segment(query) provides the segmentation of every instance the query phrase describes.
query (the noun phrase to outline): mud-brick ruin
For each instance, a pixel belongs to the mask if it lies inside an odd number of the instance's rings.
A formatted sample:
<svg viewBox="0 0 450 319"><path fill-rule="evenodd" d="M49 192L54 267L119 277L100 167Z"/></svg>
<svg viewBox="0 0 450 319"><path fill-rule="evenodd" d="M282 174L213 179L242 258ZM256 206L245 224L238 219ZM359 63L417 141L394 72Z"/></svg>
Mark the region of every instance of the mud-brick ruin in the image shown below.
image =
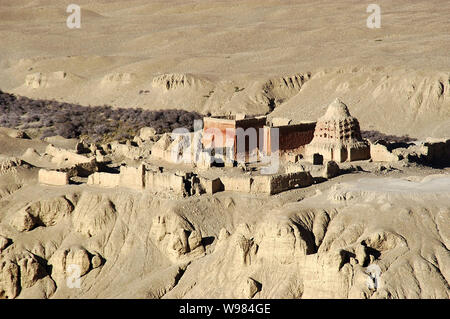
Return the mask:
<svg viewBox="0 0 450 319"><path fill-rule="evenodd" d="M247 118L241 115L233 116L213 117L205 117L203 120L203 132L202 143L205 149L223 149L222 154L225 154L227 158L237 161L239 157L239 153L246 153L242 158L249 162L249 154L254 153L261 155L271 156L272 150L278 150L281 156L303 154L306 145L310 143L313 138L316 122L309 122L294 124L289 124L290 121L286 119L275 118L270 120L265 116L260 116L252 118ZM240 137L238 131L249 134L240 138L246 139L243 148L239 149L237 141ZM252 144L249 140L252 132L248 132L248 129L253 129L256 144ZM277 137L274 141L274 131L277 131Z"/></svg>
<svg viewBox="0 0 450 319"><path fill-rule="evenodd" d="M434 165L450 159L450 141L428 141L400 145L379 141L373 144L362 138L358 120L351 116L347 106L337 99L328 106L326 113L315 122L291 123L289 119L269 118L262 116L248 118L242 114L220 117L205 117L201 128L189 133L156 134L153 128L143 128L133 140L125 143L113 142L101 145L79 142L73 151L49 145L42 156L50 158L51 166L42 168L39 173L39 183L58 186L73 184L85 184L91 187L113 188L122 187L131 190L171 194L177 196L188 196L230 191L245 193L273 195L287 190L312 185L318 178L329 179L342 173L338 163L356 161L371 162L375 161L384 162L413 161ZM24 156L33 157L37 151L29 149ZM244 147L239 147L239 139L245 139ZM255 143L250 144L252 133Z"/></svg>
<svg viewBox="0 0 450 319"><path fill-rule="evenodd" d="M370 149L367 141L362 139L358 120L350 115L349 111L346 105L337 99L333 103L329 105L327 112L317 122L314 134L314 138L306 148L305 156L314 156L314 154L320 154L324 160L333 160L337 162L353 161L360 160L365 160L370 158Z"/></svg>
<svg viewBox="0 0 450 319"><path fill-rule="evenodd" d="M236 161L238 158L238 152L237 141L238 137L237 133L239 129L244 131L254 127L256 134L256 140L259 142L261 130L266 125L266 117L264 116L252 118L245 118L245 115L239 114L238 115L218 117L205 117L203 120L203 129L202 144L205 149L221 149L224 155L231 160ZM251 143L245 143L245 148L244 152L247 154L258 151L258 145L251 145Z"/></svg>

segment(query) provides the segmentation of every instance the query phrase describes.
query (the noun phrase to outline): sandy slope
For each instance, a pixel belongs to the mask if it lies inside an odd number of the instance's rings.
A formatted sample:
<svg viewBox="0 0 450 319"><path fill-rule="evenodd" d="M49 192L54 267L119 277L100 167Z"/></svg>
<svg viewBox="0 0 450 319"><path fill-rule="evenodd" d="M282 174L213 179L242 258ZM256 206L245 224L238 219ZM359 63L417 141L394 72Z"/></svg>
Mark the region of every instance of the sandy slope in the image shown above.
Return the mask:
<svg viewBox="0 0 450 319"><path fill-rule="evenodd" d="M175 197L168 193L152 193L113 188L108 189L83 185L71 185L63 187L36 185L37 169L20 166L6 168L1 160L0 185L0 241L7 237L6 248L0 251L0 293L3 297L36 298L317 298L449 298L449 255L450 180L448 171L414 167L397 169L387 178L368 172L343 175L324 183L271 196L244 194L229 192L183 198ZM71 274L63 271L70 263L84 268L80 288L72 288L67 282ZM371 263L381 270L377 289L368 289L366 271ZM30 230L22 230L24 211L34 215L41 224ZM190 251L184 251L180 245L181 234L188 234ZM15 281L10 278L14 265L20 268L20 279ZM201 241L193 241L193 233L200 234ZM259 288L252 291L252 282ZM98 255L102 263L95 262Z"/></svg>
<svg viewBox="0 0 450 319"><path fill-rule="evenodd" d="M342 97L361 120L362 129L371 128L390 133L418 136L449 136L450 100L450 66L449 3L444 1L377 1L382 10L382 29L366 28L366 4L359 1L129 1L78 1L82 8L82 29L70 31L65 24L65 7L52 1L0 1L0 68L0 88L32 97L54 98L89 105L106 103L118 106L136 106L150 108L182 108L204 112L219 113L242 111L250 113L265 113L277 106L277 115L288 116L298 121L317 116L337 96ZM289 81L298 74L311 74L308 85L291 85ZM160 74L171 74L161 79Z"/></svg>

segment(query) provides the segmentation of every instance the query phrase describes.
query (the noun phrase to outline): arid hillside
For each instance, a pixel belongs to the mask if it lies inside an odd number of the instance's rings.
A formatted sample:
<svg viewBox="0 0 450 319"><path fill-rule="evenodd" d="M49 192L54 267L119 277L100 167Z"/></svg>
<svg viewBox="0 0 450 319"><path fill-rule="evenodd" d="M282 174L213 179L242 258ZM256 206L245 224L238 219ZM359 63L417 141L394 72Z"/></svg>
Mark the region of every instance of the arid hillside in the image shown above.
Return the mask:
<svg viewBox="0 0 450 319"><path fill-rule="evenodd" d="M37 183L39 167L55 166L47 142L9 137L4 130L0 135L0 252L0 298L322 298L449 298L449 261L449 169L435 170L403 162L388 164L358 162L354 167L362 165L362 170L346 174L343 166L342 175L319 184L286 192L273 196L249 194L228 191L183 198L169 191L162 192L146 191L72 183L65 186L50 186ZM380 278L376 289L369 289L367 282L367 267L371 264L379 266ZM72 273L67 265L79 266L81 278L79 288L71 284Z"/></svg>
<svg viewBox="0 0 450 319"><path fill-rule="evenodd" d="M83 1L76 2L81 6L81 29L69 29L66 25L66 6L52 1L20 1L1 1L0 10L0 68L0 88L4 91L36 98L47 98L87 105L107 105L153 109L178 108L205 113L221 114L232 112L264 114L275 109L275 114L290 117L296 121L315 119L334 97L341 97L356 107L355 114L362 119L362 129L373 129L392 134L406 134L417 137L446 137L450 135L450 95L449 21L450 3L443 1L377 1L381 9L381 27L372 29L366 26L368 4L357 1L174 1Z"/></svg>

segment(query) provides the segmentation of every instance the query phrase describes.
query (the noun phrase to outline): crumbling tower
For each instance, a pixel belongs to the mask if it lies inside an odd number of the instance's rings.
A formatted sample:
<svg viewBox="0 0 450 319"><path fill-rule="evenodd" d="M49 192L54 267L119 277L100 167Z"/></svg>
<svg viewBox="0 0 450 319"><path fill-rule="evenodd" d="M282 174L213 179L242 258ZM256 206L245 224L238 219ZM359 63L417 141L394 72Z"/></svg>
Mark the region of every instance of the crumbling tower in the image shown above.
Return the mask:
<svg viewBox="0 0 450 319"><path fill-rule="evenodd" d="M310 144L307 145L305 155L311 157L316 153L322 155L324 160L332 160L339 162L370 159L370 150L367 141L362 139L358 120L350 115L348 108L345 104L337 99L330 104L324 116L318 119L315 129L313 138Z"/></svg>

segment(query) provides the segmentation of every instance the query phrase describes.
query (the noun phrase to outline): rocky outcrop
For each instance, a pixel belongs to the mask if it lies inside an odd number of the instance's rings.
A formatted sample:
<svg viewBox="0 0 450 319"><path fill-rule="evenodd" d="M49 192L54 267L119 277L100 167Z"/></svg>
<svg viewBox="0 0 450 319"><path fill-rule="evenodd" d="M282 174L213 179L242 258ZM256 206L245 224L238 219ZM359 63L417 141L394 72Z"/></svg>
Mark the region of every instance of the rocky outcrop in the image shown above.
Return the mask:
<svg viewBox="0 0 450 319"><path fill-rule="evenodd" d="M19 293L20 289L20 285L19 268L17 264L9 260L2 260L0 263L0 298L12 299L16 297Z"/></svg>
<svg viewBox="0 0 450 319"><path fill-rule="evenodd" d="M311 73L306 73L304 74L295 74L276 78L272 78L268 80L262 86L262 95L267 99L272 109L273 108L290 98L299 92L304 84L311 78ZM257 100L261 100L260 96Z"/></svg>
<svg viewBox="0 0 450 319"><path fill-rule="evenodd" d="M115 141L111 143L109 143L112 155L119 158L126 158L136 160L140 159L140 158L149 156L151 152L151 146L146 145L142 144L138 147L134 146L129 142L124 144Z"/></svg>
<svg viewBox="0 0 450 319"><path fill-rule="evenodd" d="M243 298L251 299L252 298L261 290L261 284L255 280L251 278L247 278L247 280L241 284L240 288L240 292Z"/></svg>
<svg viewBox="0 0 450 319"><path fill-rule="evenodd" d="M21 139L30 139L30 138L26 132L22 130L15 130L8 134L11 137Z"/></svg>
<svg viewBox="0 0 450 319"><path fill-rule="evenodd" d="M100 267L104 264L104 260L100 254L95 252L94 252L91 259L91 263L92 269L95 269Z"/></svg>
<svg viewBox="0 0 450 319"><path fill-rule="evenodd" d="M159 248L168 258L174 262L186 262L198 257L204 255L205 251L204 247L202 243L202 238L200 230L196 229L189 223L175 213L173 213L166 215L161 215L154 218L150 231L150 235L152 239Z"/></svg>
<svg viewBox="0 0 450 319"><path fill-rule="evenodd" d="M10 223L15 229L21 232L25 231L29 231L36 227L37 222L35 220L28 212L24 211L20 211L14 216Z"/></svg>
<svg viewBox="0 0 450 319"><path fill-rule="evenodd" d="M172 140L169 134L163 134L161 138L153 145L151 152L152 156L163 159L167 158L166 153L169 147L172 142Z"/></svg>
<svg viewBox="0 0 450 319"><path fill-rule="evenodd" d="M6 237L5 237L1 235L0 236L0 253L7 248L8 245L10 244L11 240Z"/></svg>
<svg viewBox="0 0 450 319"><path fill-rule="evenodd" d="M33 73L35 74L30 74L26 76L25 81L25 85L34 89L36 89L42 86L45 86L47 82L47 80L46 76L41 73Z"/></svg>
<svg viewBox="0 0 450 319"><path fill-rule="evenodd" d="M189 74L179 74L173 73L175 74L163 74L155 77L152 82L152 86L155 88L163 88L168 91L171 90L176 90L181 88L200 87L208 85L208 81L193 76Z"/></svg>
<svg viewBox="0 0 450 319"><path fill-rule="evenodd" d="M101 81L100 85L104 88L112 87L116 87L122 85L126 85L131 83L135 80L136 76L134 73L129 73L125 72L123 73L110 73L104 76Z"/></svg>
<svg viewBox="0 0 450 319"><path fill-rule="evenodd" d="M52 267L52 278L60 285L67 286L68 281L75 279L79 279L87 274L92 270L103 266L104 260L100 254L96 252L91 253L82 246L74 245L66 248L62 247L57 250L51 257L48 262Z"/></svg>
<svg viewBox="0 0 450 319"><path fill-rule="evenodd" d="M37 257L28 251L24 250L19 252L6 255L4 259L0 262L0 298L6 298L11 299L17 297L21 291L34 286L48 275L43 265L41 265ZM50 285L45 293L51 296L57 287ZM46 279L52 281L49 277Z"/></svg>
<svg viewBox="0 0 450 319"><path fill-rule="evenodd" d="M116 218L116 209L114 204L105 196L86 193L83 193L80 198L73 213L73 221L74 229L85 236L90 237L98 235L102 233L108 233L114 225Z"/></svg>
<svg viewBox="0 0 450 319"><path fill-rule="evenodd" d="M154 138L155 138L156 134L156 130L154 128L150 127L145 127L140 129L139 134L138 136L144 141L150 140Z"/></svg>
<svg viewBox="0 0 450 319"><path fill-rule="evenodd" d="M31 165L24 161L18 158L14 157L9 157L11 158L2 159L0 162L0 175L6 174L9 173L13 173L17 172L17 168L22 167L28 168L32 166Z"/></svg>
<svg viewBox="0 0 450 319"><path fill-rule="evenodd" d="M55 71L57 72L45 73L39 72L31 74L26 75L25 80L25 87L33 89L37 89L53 87L61 84L61 81L74 80L72 79L78 78L74 75L63 71Z"/></svg>
<svg viewBox="0 0 450 319"><path fill-rule="evenodd" d="M16 255L15 256L15 261L20 269L20 282L22 288L28 288L34 285L37 281L39 279L47 275L47 274L44 268L38 261L36 257L29 252L25 251L21 253Z"/></svg>
<svg viewBox="0 0 450 319"><path fill-rule="evenodd" d="M77 154L76 151L68 150L62 148L56 147L50 143L45 150L45 154L49 155L53 163L57 164L61 167L70 167L78 164L89 163L95 158L92 157L87 157L81 154Z"/></svg>
<svg viewBox="0 0 450 319"><path fill-rule="evenodd" d="M259 247L257 256L260 258L270 258L277 261L282 264L286 264L293 263L296 258L310 254L316 251L315 243L312 232L303 225L294 221L277 222L267 221L267 222L260 224L256 233L255 239Z"/></svg>
<svg viewBox="0 0 450 319"><path fill-rule="evenodd" d="M29 231L38 226L52 226L58 223L62 219L70 214L74 208L71 202L64 197L55 198L34 202L28 205L12 216L11 225L19 231Z"/></svg>

